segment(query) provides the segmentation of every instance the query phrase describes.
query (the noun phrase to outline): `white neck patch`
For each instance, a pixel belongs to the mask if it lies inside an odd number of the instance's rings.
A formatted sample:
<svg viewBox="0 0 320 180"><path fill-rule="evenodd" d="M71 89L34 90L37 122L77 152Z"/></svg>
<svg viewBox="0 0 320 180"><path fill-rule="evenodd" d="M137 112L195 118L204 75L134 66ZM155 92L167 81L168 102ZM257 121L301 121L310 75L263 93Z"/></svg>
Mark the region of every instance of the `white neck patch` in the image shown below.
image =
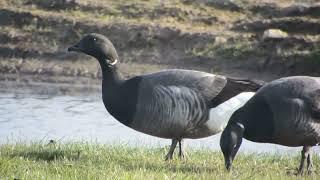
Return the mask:
<svg viewBox="0 0 320 180"><path fill-rule="evenodd" d="M118 61L118 59L116 59L111 63L109 63L109 65L114 66Z"/></svg>
<svg viewBox="0 0 320 180"><path fill-rule="evenodd" d="M242 129L244 129L244 125L238 122L235 124L237 125Z"/></svg>

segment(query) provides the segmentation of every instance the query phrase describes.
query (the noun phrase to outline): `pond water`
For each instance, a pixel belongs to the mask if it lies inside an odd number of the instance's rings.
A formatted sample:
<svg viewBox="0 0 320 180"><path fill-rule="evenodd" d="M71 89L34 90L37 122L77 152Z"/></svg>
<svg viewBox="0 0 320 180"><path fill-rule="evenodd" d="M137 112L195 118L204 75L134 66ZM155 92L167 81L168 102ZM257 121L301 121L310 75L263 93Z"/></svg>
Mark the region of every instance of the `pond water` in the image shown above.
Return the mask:
<svg viewBox="0 0 320 180"><path fill-rule="evenodd" d="M93 95L84 97L80 96L50 96L23 94L6 94L2 93L0 96L0 143L8 143L38 141L48 142L51 138L59 142L82 141L96 142L109 144L114 143L123 143L135 146L154 146L159 147L170 145L171 140L154 137L140 133L125 126L118 122L106 111L101 99L101 95ZM298 153L302 148L291 148L278 145L270 144L255 143L244 140L241 147L240 151L244 152L271 153ZM216 108L216 118L228 118L240 102L251 97L254 93L243 93ZM186 147L197 148L209 148L215 150L220 150L219 142L220 134L209 137L195 140L191 139L185 139Z"/></svg>

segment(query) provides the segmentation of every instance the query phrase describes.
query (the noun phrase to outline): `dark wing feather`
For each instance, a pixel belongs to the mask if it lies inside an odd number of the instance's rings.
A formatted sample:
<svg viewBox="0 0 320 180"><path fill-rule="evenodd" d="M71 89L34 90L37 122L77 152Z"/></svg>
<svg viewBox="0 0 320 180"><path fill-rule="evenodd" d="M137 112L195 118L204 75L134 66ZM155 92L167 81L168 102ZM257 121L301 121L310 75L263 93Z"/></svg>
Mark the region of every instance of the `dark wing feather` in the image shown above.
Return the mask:
<svg viewBox="0 0 320 180"><path fill-rule="evenodd" d="M162 137L178 135L186 131L190 131L198 126L203 124L208 120L209 106L210 101L222 90L226 82L224 77L196 71L176 70L171 70L152 74L141 76L142 80L139 89L139 95L136 107L136 112L134 120L132 123L133 128L146 133Z"/></svg>
<svg viewBox="0 0 320 180"><path fill-rule="evenodd" d="M223 76L217 75L212 74L198 71L188 70L172 69L142 76L140 77L146 81L148 81L149 86L153 86L158 84L164 86L183 86L191 89L197 92L203 96L206 100L210 101L216 97L222 90L225 86L227 82L227 78Z"/></svg>

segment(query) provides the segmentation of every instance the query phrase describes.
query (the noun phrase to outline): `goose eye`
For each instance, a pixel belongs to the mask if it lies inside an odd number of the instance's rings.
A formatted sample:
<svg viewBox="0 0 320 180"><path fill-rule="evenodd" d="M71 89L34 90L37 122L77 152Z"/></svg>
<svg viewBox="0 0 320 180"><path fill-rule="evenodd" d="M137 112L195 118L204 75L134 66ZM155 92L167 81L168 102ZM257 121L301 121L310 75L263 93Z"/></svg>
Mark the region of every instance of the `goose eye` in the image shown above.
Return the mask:
<svg viewBox="0 0 320 180"><path fill-rule="evenodd" d="M96 38L94 36L93 41L96 41Z"/></svg>

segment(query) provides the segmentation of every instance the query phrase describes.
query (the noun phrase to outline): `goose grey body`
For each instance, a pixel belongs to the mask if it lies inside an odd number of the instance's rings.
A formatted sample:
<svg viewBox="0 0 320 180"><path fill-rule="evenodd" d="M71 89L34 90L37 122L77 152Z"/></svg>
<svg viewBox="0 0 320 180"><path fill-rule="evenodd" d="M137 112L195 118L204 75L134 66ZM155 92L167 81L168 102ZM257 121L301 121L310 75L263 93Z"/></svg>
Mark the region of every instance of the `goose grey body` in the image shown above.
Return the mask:
<svg viewBox="0 0 320 180"><path fill-rule="evenodd" d="M312 165L311 156L308 151L312 146L317 145L320 141L320 78L316 77L298 76L279 79L271 82L263 87L241 108L236 111L231 117L225 130L223 131L220 142L221 148L224 154L227 168L229 169L235 155L241 144L242 137L255 142L272 143L295 147L298 146L303 146L301 164L300 162L299 173L302 173L305 158L307 157L307 168L309 171Z"/></svg>
<svg viewBox="0 0 320 180"><path fill-rule="evenodd" d="M226 83L226 78L222 76L218 76L206 73L194 71L174 69L143 76L139 88L135 114L132 123L127 125L138 131L155 136L165 138L200 138L209 136L217 133L223 130L223 129L227 122L211 122L216 124L216 129L209 129L206 123L209 119L210 101L222 90Z"/></svg>
<svg viewBox="0 0 320 180"><path fill-rule="evenodd" d="M197 71L173 69L134 77L126 80L122 78L118 70L118 56L115 49L110 41L104 36L97 34L89 34L73 47L69 48L69 51L78 51L95 57L99 62L102 69L103 78L102 87L103 101L106 108L113 117L123 124L136 130L153 136L172 139L172 144L166 159L171 159L177 142L180 146L180 151L179 155L183 156L181 139L185 138L200 138L209 136L222 131L228 120L213 119L210 110L218 105L244 91L256 91L262 84L249 80L229 78L222 76Z"/></svg>

